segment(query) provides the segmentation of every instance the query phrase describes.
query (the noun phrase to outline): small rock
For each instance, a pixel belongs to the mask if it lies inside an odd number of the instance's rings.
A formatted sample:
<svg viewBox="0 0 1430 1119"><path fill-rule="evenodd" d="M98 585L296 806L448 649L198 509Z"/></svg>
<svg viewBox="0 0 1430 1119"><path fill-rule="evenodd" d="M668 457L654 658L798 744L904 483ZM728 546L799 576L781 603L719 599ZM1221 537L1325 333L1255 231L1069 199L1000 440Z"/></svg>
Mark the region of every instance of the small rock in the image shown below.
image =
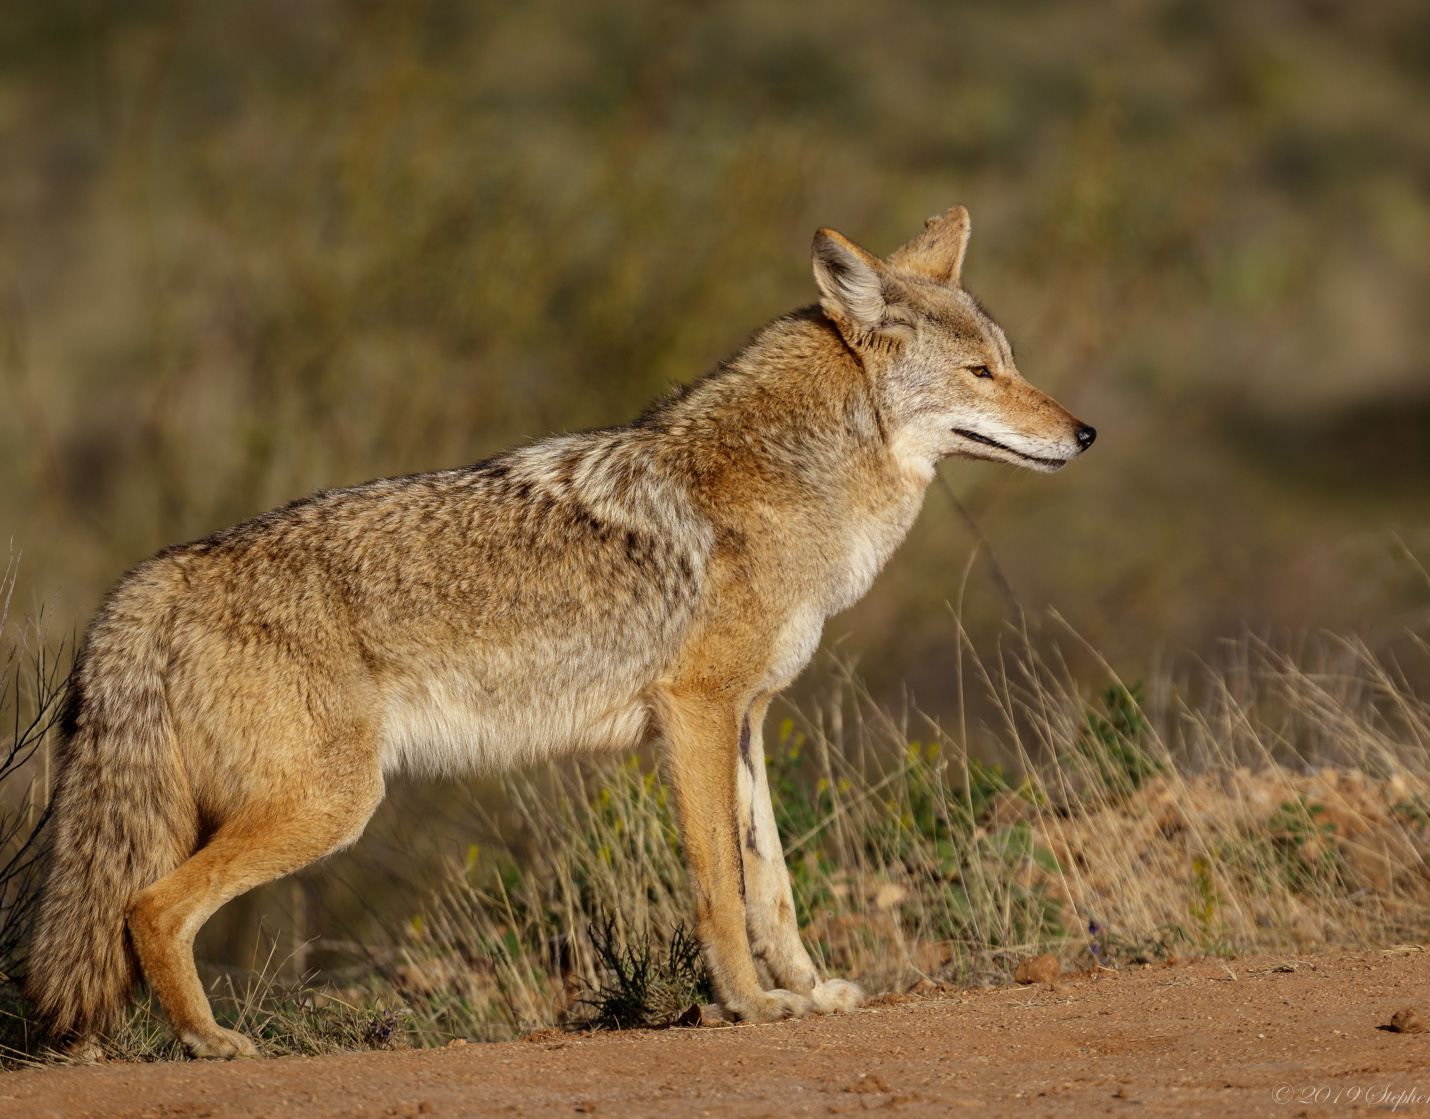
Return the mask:
<svg viewBox="0 0 1430 1119"><path fill-rule="evenodd" d="M1424 1032L1426 1028L1425 1021L1414 1008L1407 1007L1396 1012L1390 1020L1389 1027L1392 1031L1402 1033L1417 1033Z"/></svg>
<svg viewBox="0 0 1430 1119"><path fill-rule="evenodd" d="M1061 965L1054 954L1047 953L1020 961L1015 972L1015 981L1021 984L1046 983L1053 983L1062 973Z"/></svg>
<svg viewBox="0 0 1430 1119"><path fill-rule="evenodd" d="M732 1025L730 1021L725 1018L723 1010L719 1004L692 1004L669 1022L669 1026L676 1028L710 1028Z"/></svg>
<svg viewBox="0 0 1430 1119"><path fill-rule="evenodd" d="M697 1028L703 1025L703 1012L700 1004L693 1004L674 1019L671 1025L677 1028Z"/></svg>

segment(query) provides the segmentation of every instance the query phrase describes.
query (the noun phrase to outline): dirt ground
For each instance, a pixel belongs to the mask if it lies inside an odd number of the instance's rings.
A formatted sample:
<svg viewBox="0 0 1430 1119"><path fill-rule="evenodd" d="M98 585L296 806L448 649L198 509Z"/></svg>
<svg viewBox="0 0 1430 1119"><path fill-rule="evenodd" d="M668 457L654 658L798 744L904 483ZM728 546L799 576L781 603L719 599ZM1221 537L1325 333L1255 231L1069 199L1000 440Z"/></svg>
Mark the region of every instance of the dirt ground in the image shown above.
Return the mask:
<svg viewBox="0 0 1430 1119"><path fill-rule="evenodd" d="M1397 1033L1385 1028L1396 1011L1411 1006L1430 1017L1430 952L1416 950L1204 961L1074 977L1032 987L959 991L941 998L893 999L851 1015L770 1025L542 1036L511 1043L219 1064L193 1063L52 1068L0 1074L0 1117L38 1117L403 1116L425 1115L798 1116L890 1109L905 1115L1066 1116L1113 1114L1306 1117L1388 1111L1430 1115L1430 1033Z"/></svg>

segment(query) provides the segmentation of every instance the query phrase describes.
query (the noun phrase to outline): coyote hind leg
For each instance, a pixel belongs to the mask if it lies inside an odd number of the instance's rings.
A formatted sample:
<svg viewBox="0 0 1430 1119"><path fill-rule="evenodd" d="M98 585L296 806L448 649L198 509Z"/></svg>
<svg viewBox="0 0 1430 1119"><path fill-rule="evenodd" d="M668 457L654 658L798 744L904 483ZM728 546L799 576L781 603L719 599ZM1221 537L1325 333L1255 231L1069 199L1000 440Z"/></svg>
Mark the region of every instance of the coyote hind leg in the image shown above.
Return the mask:
<svg viewBox="0 0 1430 1119"><path fill-rule="evenodd" d="M791 884L774 815L762 737L762 726L770 696L759 697L746 713L740 727L738 788L741 847L746 895L747 930L751 951L777 986L811 997L816 1013L853 1009L864 1001L864 992L857 985L841 979L821 980L799 934Z"/></svg>
<svg viewBox="0 0 1430 1119"><path fill-rule="evenodd" d="M382 781L375 757L369 773L335 781L319 795L311 794L287 801L251 805L219 828L207 844L173 872L135 895L128 912L128 925L144 976L157 996L176 1035L193 1057L227 1059L260 1055L248 1037L217 1025L197 973L193 951L194 935L222 904L258 885L283 876L355 840L382 796Z"/></svg>

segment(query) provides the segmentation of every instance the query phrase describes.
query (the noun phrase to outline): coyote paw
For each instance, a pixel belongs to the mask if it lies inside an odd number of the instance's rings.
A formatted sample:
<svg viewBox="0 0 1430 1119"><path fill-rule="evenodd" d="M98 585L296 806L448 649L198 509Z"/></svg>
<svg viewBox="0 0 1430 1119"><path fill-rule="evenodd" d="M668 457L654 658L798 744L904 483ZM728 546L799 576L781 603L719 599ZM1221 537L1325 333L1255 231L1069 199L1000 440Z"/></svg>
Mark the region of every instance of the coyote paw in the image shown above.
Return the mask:
<svg viewBox="0 0 1430 1119"><path fill-rule="evenodd" d="M761 992L759 999L737 1005L728 1005L724 1008L726 1017L745 1022L763 1023L779 1021L790 1017L804 1017L817 1011L810 996L780 989Z"/></svg>
<svg viewBox="0 0 1430 1119"><path fill-rule="evenodd" d="M763 992L758 1000L728 1004L720 1010L727 1020L750 1022L772 1022L794 1017L799 1018L816 1015L847 1011L862 1005L867 997L865 991L855 983L841 979L830 979L815 982L811 993L805 994L783 989L776 989Z"/></svg>
<svg viewBox="0 0 1430 1119"><path fill-rule="evenodd" d="M847 1011L863 1005L867 996L863 989L856 984L842 979L829 979L817 983L811 995L815 1013L822 1014Z"/></svg>
<svg viewBox="0 0 1430 1119"><path fill-rule="evenodd" d="M259 1058L260 1053L251 1041L243 1034L216 1026L211 1033L200 1034L187 1032L181 1037L191 1057L198 1059L231 1060L238 1058Z"/></svg>

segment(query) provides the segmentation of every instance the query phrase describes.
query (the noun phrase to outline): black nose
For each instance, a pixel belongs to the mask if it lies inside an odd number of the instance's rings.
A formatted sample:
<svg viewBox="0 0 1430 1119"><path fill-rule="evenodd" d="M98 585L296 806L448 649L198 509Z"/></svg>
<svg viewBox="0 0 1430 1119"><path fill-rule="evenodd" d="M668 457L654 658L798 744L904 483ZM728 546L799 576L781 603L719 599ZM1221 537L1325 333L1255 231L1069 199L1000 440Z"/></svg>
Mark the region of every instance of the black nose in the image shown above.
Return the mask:
<svg viewBox="0 0 1430 1119"><path fill-rule="evenodd" d="M1081 449L1085 450L1092 445L1096 437L1096 431L1093 427L1086 425L1081 425L1077 431L1075 436L1079 444Z"/></svg>

